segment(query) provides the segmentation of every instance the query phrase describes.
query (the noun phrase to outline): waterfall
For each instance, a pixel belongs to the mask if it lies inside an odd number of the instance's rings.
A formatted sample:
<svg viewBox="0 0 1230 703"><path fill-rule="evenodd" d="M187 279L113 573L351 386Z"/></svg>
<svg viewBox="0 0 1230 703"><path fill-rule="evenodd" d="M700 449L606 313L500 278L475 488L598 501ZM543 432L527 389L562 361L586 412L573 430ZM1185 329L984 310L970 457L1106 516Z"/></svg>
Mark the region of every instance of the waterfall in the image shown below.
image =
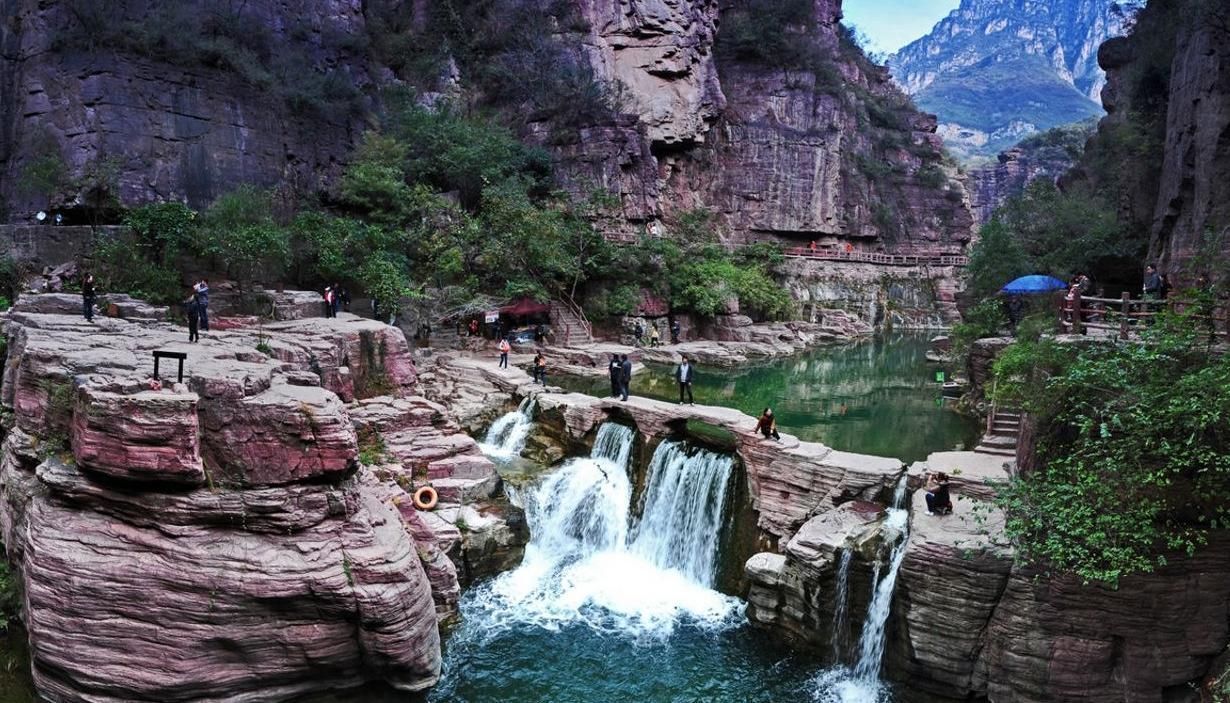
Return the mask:
<svg viewBox="0 0 1230 703"><path fill-rule="evenodd" d="M711 588L715 579L719 537L727 487L733 464L732 458L699 449L689 455L685 444L668 440L659 446L649 467L642 516L633 533L630 549L661 568L678 570L695 582Z"/></svg>
<svg viewBox="0 0 1230 703"><path fill-rule="evenodd" d="M667 634L682 620L705 627L724 627L737 623L740 601L713 591L723 507L732 459L704 451L687 452L681 443L667 441L660 445L651 461L642 518L633 526L631 522L631 485L628 465L636 434L629 427L608 422L599 429L590 457L573 458L521 495L531 536L522 565L475 590L475 614L493 634L507 627L530 624L553 629L579 623L604 632L617 631L641 636Z"/></svg>
<svg viewBox="0 0 1230 703"><path fill-rule="evenodd" d="M480 446L481 451L490 458L506 461L518 457L524 447L526 439L533 423L533 417L536 406L536 398L526 397L520 404L517 410L503 415L492 424Z"/></svg>
<svg viewBox="0 0 1230 703"><path fill-rule="evenodd" d="M898 509L906 509L906 502L908 483L908 475L903 473L896 485L894 492L892 507Z"/></svg>
<svg viewBox="0 0 1230 703"><path fill-rule="evenodd" d="M865 621L860 643L860 657L855 669L856 678L868 682L877 682L885 644L885 630L889 614L898 573L907 548L908 536L903 532L891 554L888 565L888 570L876 586ZM896 516L891 514L885 524L891 524ZM894 514L904 511L894 510Z"/></svg>
<svg viewBox="0 0 1230 703"><path fill-rule="evenodd" d="M846 623L848 607L848 578L853 555L853 549L847 548L842 551L837 576L832 640L833 658L835 663L841 663L844 657L847 624Z"/></svg>
<svg viewBox="0 0 1230 703"><path fill-rule="evenodd" d="M846 620L845 594L848 589L847 578L849 550L844 551L838 577L838 600L834 626L834 646L835 666L814 678L812 700L818 703L887 703L892 700L890 689L878 679L885 646L885 635L898 573L905 556L908 540L908 510L901 508L890 508L883 526L888 534L897 533L897 538L886 565L877 562L873 569L871 598L859 641L859 657L852 670L842 665L839 635L844 635L844 624L839 631L837 622ZM900 505L905 504L905 477L895 489L894 502Z"/></svg>

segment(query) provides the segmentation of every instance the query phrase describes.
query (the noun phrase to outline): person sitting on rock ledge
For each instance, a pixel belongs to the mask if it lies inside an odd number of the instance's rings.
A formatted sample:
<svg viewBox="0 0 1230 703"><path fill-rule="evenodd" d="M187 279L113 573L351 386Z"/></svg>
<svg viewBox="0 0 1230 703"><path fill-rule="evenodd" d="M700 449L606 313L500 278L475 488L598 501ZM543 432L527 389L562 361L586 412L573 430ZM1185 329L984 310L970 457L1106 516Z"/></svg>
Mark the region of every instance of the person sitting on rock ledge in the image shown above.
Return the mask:
<svg viewBox="0 0 1230 703"><path fill-rule="evenodd" d="M546 360L544 355L540 352L535 357L533 364L533 378L538 383L545 386L546 370Z"/></svg>
<svg viewBox="0 0 1230 703"><path fill-rule="evenodd" d="M926 492L925 497L928 515L946 515L952 513L953 509L950 497L950 490L948 476L942 472L936 472L927 474Z"/></svg>
<svg viewBox="0 0 1230 703"><path fill-rule="evenodd" d="M780 442L780 435L776 429L776 421L772 409L767 406L758 420L755 430L763 435L765 439L771 438Z"/></svg>

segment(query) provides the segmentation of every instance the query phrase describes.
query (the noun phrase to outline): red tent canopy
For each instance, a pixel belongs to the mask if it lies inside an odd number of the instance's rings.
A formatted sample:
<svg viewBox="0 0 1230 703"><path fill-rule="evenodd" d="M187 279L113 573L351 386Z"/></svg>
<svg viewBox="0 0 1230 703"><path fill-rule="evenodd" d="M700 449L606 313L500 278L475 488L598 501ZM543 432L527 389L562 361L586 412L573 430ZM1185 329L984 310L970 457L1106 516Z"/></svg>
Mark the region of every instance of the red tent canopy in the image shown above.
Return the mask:
<svg viewBox="0 0 1230 703"><path fill-rule="evenodd" d="M541 303L529 298L521 298L521 299L500 308L500 312L507 314L518 316L525 316L545 313L550 309L547 304Z"/></svg>

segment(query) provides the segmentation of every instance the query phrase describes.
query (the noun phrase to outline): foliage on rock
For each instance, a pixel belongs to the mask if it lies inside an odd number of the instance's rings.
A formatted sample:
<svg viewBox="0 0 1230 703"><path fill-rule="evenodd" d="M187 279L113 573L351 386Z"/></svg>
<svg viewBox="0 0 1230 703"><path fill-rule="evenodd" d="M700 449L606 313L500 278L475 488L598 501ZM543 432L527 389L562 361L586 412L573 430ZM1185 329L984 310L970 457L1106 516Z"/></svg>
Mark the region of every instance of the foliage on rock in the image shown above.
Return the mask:
<svg viewBox="0 0 1230 703"><path fill-rule="evenodd" d="M1166 317L1145 335L1144 344L1062 345L1048 338L1023 339L1005 351L995 364L999 400L1020 403L1038 422L1038 469L1008 485L998 499L1008 515L1006 530L1025 558L1091 581L1115 583L1128 574L1151 571L1166 562L1166 554L1190 554L1206 543L1209 531L1230 528L1230 356L1212 353L1204 328L1188 317Z"/></svg>

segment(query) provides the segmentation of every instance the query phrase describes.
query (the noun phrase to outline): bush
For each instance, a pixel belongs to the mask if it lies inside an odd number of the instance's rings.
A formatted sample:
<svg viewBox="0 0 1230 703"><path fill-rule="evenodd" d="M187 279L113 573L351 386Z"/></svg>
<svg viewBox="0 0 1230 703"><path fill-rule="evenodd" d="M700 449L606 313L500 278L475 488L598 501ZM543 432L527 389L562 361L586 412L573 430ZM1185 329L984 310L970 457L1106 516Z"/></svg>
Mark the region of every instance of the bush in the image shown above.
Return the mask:
<svg viewBox="0 0 1230 703"><path fill-rule="evenodd" d="M14 573L6 560L0 559L0 630L7 630L20 620L21 615L22 601L21 583L18 575Z"/></svg>
<svg viewBox="0 0 1230 703"><path fill-rule="evenodd" d="M1127 574L1152 571L1166 563L1166 554L1192 554L1206 543L1209 531L1227 528L1230 500L1230 355L1210 353L1192 320L1162 319L1141 344L1102 344L1075 351L1045 339L1018 343L1004 353L994 366L1000 392L1020 400L1038 422L1038 470L1005 486L998 499L1007 516L1006 531L1023 558L1093 581L1115 584Z"/></svg>

